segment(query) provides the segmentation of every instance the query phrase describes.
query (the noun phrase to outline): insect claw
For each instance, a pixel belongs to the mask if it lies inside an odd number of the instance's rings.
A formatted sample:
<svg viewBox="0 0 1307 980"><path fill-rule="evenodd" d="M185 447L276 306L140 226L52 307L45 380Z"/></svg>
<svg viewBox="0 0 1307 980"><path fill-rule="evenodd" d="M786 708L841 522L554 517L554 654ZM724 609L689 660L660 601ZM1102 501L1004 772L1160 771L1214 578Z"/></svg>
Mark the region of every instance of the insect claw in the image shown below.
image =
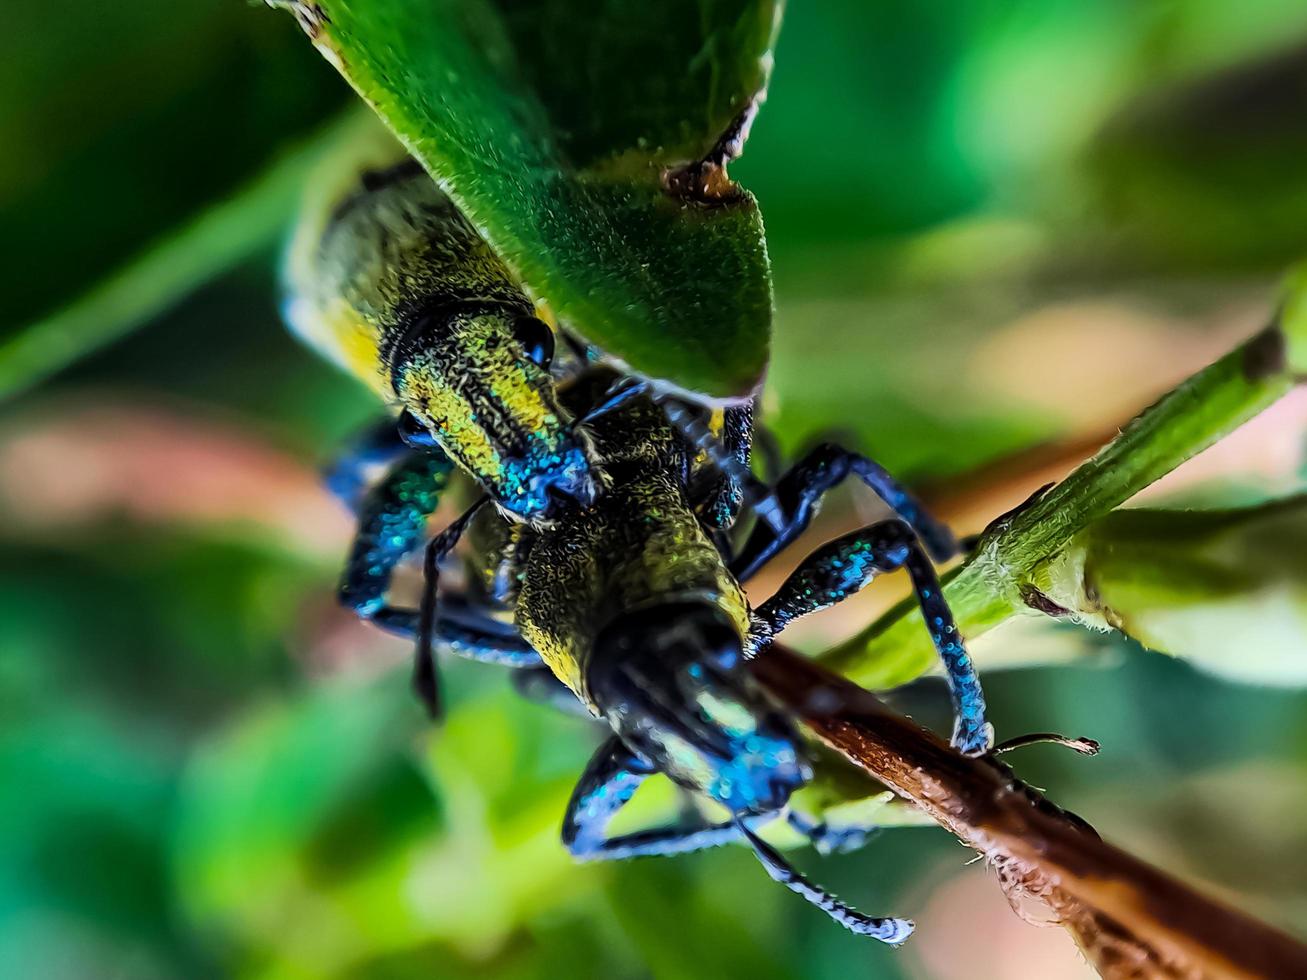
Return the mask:
<svg viewBox="0 0 1307 980"><path fill-rule="evenodd" d="M992 724L986 723L978 726L968 720L958 718L950 744L965 755L973 757L982 757L992 752L994 743L994 729Z"/></svg>

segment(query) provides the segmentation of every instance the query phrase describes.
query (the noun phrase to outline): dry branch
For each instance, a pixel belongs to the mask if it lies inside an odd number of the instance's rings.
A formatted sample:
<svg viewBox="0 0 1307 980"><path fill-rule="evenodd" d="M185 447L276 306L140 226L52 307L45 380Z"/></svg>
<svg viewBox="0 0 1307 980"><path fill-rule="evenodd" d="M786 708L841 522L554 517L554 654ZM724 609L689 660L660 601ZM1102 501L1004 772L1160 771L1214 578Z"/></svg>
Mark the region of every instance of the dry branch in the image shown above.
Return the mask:
<svg viewBox="0 0 1307 980"><path fill-rule="evenodd" d="M1170 876L1105 842L1083 821L1048 802L995 759L964 756L857 685L778 645L752 661L754 671L774 694L799 714L818 737L924 812L986 858L1015 907L1034 898L1049 908L1050 918L1067 928L1098 971L1107 978L1307 978L1307 946L1278 930L1207 898Z"/></svg>

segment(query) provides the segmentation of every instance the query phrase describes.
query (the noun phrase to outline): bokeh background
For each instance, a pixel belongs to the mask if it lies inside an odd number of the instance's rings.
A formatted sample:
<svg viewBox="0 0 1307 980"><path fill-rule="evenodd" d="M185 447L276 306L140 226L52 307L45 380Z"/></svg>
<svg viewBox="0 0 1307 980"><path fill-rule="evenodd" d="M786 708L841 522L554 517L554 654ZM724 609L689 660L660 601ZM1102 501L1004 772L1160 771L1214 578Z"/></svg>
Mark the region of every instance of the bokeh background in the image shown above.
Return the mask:
<svg viewBox="0 0 1307 980"><path fill-rule="evenodd" d="M1063 933L1023 923L971 855L937 829L888 830L855 856L794 859L861 908L916 917L920 932L899 952L851 937L774 885L744 849L610 866L574 866L556 841L563 804L598 735L588 724L519 702L493 667L447 665L453 709L442 731L428 730L407 692L405 650L333 608L332 589L350 526L315 477L321 462L378 409L368 394L292 342L277 318L276 258L309 144L352 100L285 15L235 2L16 0L0 36L0 294L5 298L0 359L0 717L0 976L45 978L806 977L1070 978L1089 974ZM771 93L735 175L759 195L768 227L779 305L767 414L787 452L837 433L917 483L964 530L973 530L1076 461L1152 397L1255 330L1271 313L1277 277L1307 249L1307 8L1292 0L912 0L794 4L785 17ZM1032 621L997 631L978 650L1000 732L1052 729L1101 739L1098 759L1033 747L1016 760L1022 773L1117 842L1301 936L1307 936L1307 704L1302 663L1257 672L1277 686L1243 684L1239 664L1256 659L1257 636L1204 671L1113 638ZM1297 394L1153 491L1154 501L1248 502L1300 490L1307 470L1307 402ZM798 635L813 650L860 626L897 593L892 583ZM869 505L844 493L825 511L817 536L850 523ZM103 342L101 349L47 378L44 364ZM927 705L938 693L928 681L910 696Z"/></svg>

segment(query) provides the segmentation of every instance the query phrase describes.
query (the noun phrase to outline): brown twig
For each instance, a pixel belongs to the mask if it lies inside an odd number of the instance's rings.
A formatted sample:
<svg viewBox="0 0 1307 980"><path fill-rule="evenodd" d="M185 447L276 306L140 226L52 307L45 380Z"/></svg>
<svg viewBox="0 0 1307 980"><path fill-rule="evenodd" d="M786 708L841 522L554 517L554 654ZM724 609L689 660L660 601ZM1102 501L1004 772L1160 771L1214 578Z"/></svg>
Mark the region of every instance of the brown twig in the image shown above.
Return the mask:
<svg viewBox="0 0 1307 980"><path fill-rule="evenodd" d="M1307 946L1267 925L1209 899L1161 871L1103 841L1083 820L1054 806L1015 777L1011 770L991 757L973 758L960 754L936 736L890 710L874 695L783 647L774 646L751 663L756 674L774 694L802 716L817 736L986 857L1011 901L1038 899L1069 932L1102 975L1109 978L1307 978Z"/></svg>

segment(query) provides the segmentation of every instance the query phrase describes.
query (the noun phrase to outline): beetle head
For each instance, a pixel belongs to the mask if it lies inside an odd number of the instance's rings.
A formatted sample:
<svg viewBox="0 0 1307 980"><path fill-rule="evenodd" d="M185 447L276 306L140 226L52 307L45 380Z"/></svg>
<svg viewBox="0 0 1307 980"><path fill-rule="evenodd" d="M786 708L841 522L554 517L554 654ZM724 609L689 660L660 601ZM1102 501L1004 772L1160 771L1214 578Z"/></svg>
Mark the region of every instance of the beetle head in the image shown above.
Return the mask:
<svg viewBox="0 0 1307 980"><path fill-rule="evenodd" d="M597 640L589 673L590 693L618 735L636 753L684 787L705 793L738 815L773 812L784 807L791 794L811 778L810 769L800 750L801 741L791 721L770 701L744 666L741 635L722 611L706 602L661 605L621 616L602 631Z"/></svg>
<svg viewBox="0 0 1307 980"><path fill-rule="evenodd" d="M549 369L553 351L553 331L539 319L505 307L479 306L418 320L409 334L422 339L409 351L401 340L390 354L392 385L405 412L400 432L412 445L433 439L445 452L479 481L501 509L528 523L546 522L571 505L589 506L596 494L596 471L590 447L560 408Z"/></svg>

